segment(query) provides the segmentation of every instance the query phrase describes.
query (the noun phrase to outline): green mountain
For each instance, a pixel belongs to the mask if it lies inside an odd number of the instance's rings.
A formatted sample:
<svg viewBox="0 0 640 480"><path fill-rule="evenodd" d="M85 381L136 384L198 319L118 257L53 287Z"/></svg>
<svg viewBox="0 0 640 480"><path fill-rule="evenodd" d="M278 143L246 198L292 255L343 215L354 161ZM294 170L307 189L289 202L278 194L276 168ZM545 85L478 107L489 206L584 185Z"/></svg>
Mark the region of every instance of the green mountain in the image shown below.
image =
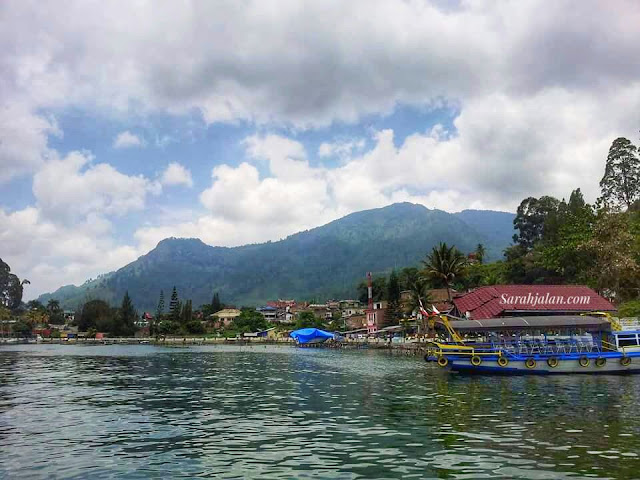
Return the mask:
<svg viewBox="0 0 640 480"><path fill-rule="evenodd" d="M218 291L223 302L255 306L270 299L293 298L304 300L354 297L357 284L368 272L385 273L394 268L416 265L434 245L441 241L456 245L463 252L473 251L478 243L485 244L488 261L501 258L503 249L509 245L513 229L513 213L468 210L455 214L408 203L400 203L381 208L354 213L326 225L292 235L280 241L229 248L208 246L198 239L169 238L161 241L154 250L116 271L87 282L80 287L66 286L51 294L42 295L39 300L44 302L56 297L66 308L77 308L89 299L100 298L116 305L127 290L139 310L155 311L160 289L164 290L166 300L175 284L182 299L192 299L194 305L209 303L214 291Z"/></svg>

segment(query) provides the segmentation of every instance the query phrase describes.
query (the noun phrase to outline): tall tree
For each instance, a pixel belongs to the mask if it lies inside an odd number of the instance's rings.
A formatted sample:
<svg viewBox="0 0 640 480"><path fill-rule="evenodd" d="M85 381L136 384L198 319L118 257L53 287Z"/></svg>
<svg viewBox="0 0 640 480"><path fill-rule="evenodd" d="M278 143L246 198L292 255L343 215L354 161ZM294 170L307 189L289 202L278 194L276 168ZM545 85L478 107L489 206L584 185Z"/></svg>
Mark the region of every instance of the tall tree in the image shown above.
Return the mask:
<svg viewBox="0 0 640 480"><path fill-rule="evenodd" d="M21 281L16 275L12 273L9 265L0 259L0 306L4 306L9 309L13 310L19 307L21 303L23 294L23 285L31 283L27 280Z"/></svg>
<svg viewBox="0 0 640 480"><path fill-rule="evenodd" d="M54 324L60 324L64 323L64 312L61 308L58 300L50 299L47 304L46 310L49 315L49 323Z"/></svg>
<svg viewBox="0 0 640 480"><path fill-rule="evenodd" d="M161 318L164 313L165 306L164 295L163 290L160 290L159 300L156 311L156 320L157 322L161 321Z"/></svg>
<svg viewBox="0 0 640 480"><path fill-rule="evenodd" d="M572 283L588 283L587 274L593 265L595 257L582 247L592 239L596 215L591 205L586 203L579 188L572 192L568 203L561 202L557 212L550 218L543 240L540 245L538 254L539 263L564 281Z"/></svg>
<svg viewBox="0 0 640 480"><path fill-rule="evenodd" d="M533 197L529 197L522 201L517 210L516 216L514 220L514 228L520 232L513 236L513 240L527 251L532 249L536 243L543 238L546 223L550 214L557 211L560 202L555 197L543 196L538 199Z"/></svg>
<svg viewBox="0 0 640 480"><path fill-rule="evenodd" d="M164 297L164 293L161 288L160 292L158 304L156 309L156 313L154 317L150 322L149 327L149 332L150 336L157 335L159 323L161 322L164 314L165 304Z"/></svg>
<svg viewBox="0 0 640 480"><path fill-rule="evenodd" d="M629 140L623 137L619 137L613 141L609 151L606 163L604 175L600 182L600 186L602 191L601 201L606 205L615 209L630 208L634 202L640 198L640 159L637 154L637 147L632 144Z"/></svg>
<svg viewBox="0 0 640 480"><path fill-rule="evenodd" d="M475 253L477 261L482 264L485 256L486 254L486 250L483 244L479 243L476 247L476 249Z"/></svg>
<svg viewBox="0 0 640 480"><path fill-rule="evenodd" d="M214 314L215 313L219 311L222 310L223 307L221 302L219 296L218 292L215 292L212 299L211 308Z"/></svg>
<svg viewBox="0 0 640 480"><path fill-rule="evenodd" d="M175 285L173 288L169 306L169 313L171 320L175 322L179 322L180 320L181 306Z"/></svg>
<svg viewBox="0 0 640 480"><path fill-rule="evenodd" d="M422 263L424 267L424 276L438 281L444 285L447 291L449 301L451 301L451 288L455 280L463 275L467 265L467 261L464 255L454 246L448 247L446 243L440 243L437 247L433 247L432 251Z"/></svg>
<svg viewBox="0 0 640 480"><path fill-rule="evenodd" d="M132 335L136 330L135 322L138 316L130 297L127 290L126 291L120 308L118 312L112 333L115 336L125 336Z"/></svg>
<svg viewBox="0 0 640 480"><path fill-rule="evenodd" d="M187 325L191 322L193 318L192 305L192 301L190 300L186 300L183 307L182 306L181 317L181 322L183 326Z"/></svg>

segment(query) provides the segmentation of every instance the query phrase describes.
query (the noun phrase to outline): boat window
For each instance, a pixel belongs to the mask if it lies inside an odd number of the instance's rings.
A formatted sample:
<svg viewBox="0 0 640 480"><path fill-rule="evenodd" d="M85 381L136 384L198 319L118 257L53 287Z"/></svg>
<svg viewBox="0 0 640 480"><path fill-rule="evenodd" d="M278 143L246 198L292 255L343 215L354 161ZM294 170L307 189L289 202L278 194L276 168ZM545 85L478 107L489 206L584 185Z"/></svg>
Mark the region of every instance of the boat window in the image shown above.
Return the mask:
<svg viewBox="0 0 640 480"><path fill-rule="evenodd" d="M638 346L638 340L637 335L628 335L622 336L618 336L618 345L622 347L634 346Z"/></svg>

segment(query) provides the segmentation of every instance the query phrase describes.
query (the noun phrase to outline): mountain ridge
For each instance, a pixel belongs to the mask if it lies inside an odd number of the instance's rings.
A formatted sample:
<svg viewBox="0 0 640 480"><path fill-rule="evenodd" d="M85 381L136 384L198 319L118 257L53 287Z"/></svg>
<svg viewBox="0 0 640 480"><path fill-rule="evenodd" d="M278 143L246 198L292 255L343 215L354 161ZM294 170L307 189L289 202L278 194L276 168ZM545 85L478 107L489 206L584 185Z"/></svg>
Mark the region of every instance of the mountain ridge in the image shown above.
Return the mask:
<svg viewBox="0 0 640 480"><path fill-rule="evenodd" d="M161 288L169 296L174 284L182 299L192 299L195 306L210 302L213 291L219 291L223 302L256 305L273 298L323 299L354 296L357 284L367 271L382 272L417 264L436 243L442 241L455 245L467 254L479 243L485 244L488 260L500 258L512 235L514 213L480 210L468 210L452 213L408 203L398 203L384 207L356 212L318 227L295 233L277 241L231 247L210 246L197 238L167 238L160 241L154 249L118 270L102 275L77 287L68 285L38 298L44 302L51 298L57 298L65 308L77 308L88 299L101 298L116 306L127 289L138 309L154 311Z"/></svg>

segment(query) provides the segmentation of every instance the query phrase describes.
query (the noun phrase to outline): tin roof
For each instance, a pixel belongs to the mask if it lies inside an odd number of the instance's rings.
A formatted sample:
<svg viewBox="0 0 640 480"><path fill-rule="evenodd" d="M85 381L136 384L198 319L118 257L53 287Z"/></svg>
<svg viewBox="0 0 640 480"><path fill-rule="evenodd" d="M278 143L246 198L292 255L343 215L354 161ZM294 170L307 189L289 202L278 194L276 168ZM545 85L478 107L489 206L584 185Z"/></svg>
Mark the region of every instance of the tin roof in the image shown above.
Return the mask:
<svg viewBox="0 0 640 480"><path fill-rule="evenodd" d="M482 287L453 299L455 305L461 316L470 311L471 318L476 319L494 318L508 312L563 312L616 311L616 307L589 287L578 285L497 285L495 286Z"/></svg>
<svg viewBox="0 0 640 480"><path fill-rule="evenodd" d="M452 327L457 331L475 331L508 330L542 329L565 328L579 328L605 330L610 328L610 322L604 317L599 317L584 315L553 315L549 316L509 317L477 320L463 320L450 322Z"/></svg>

